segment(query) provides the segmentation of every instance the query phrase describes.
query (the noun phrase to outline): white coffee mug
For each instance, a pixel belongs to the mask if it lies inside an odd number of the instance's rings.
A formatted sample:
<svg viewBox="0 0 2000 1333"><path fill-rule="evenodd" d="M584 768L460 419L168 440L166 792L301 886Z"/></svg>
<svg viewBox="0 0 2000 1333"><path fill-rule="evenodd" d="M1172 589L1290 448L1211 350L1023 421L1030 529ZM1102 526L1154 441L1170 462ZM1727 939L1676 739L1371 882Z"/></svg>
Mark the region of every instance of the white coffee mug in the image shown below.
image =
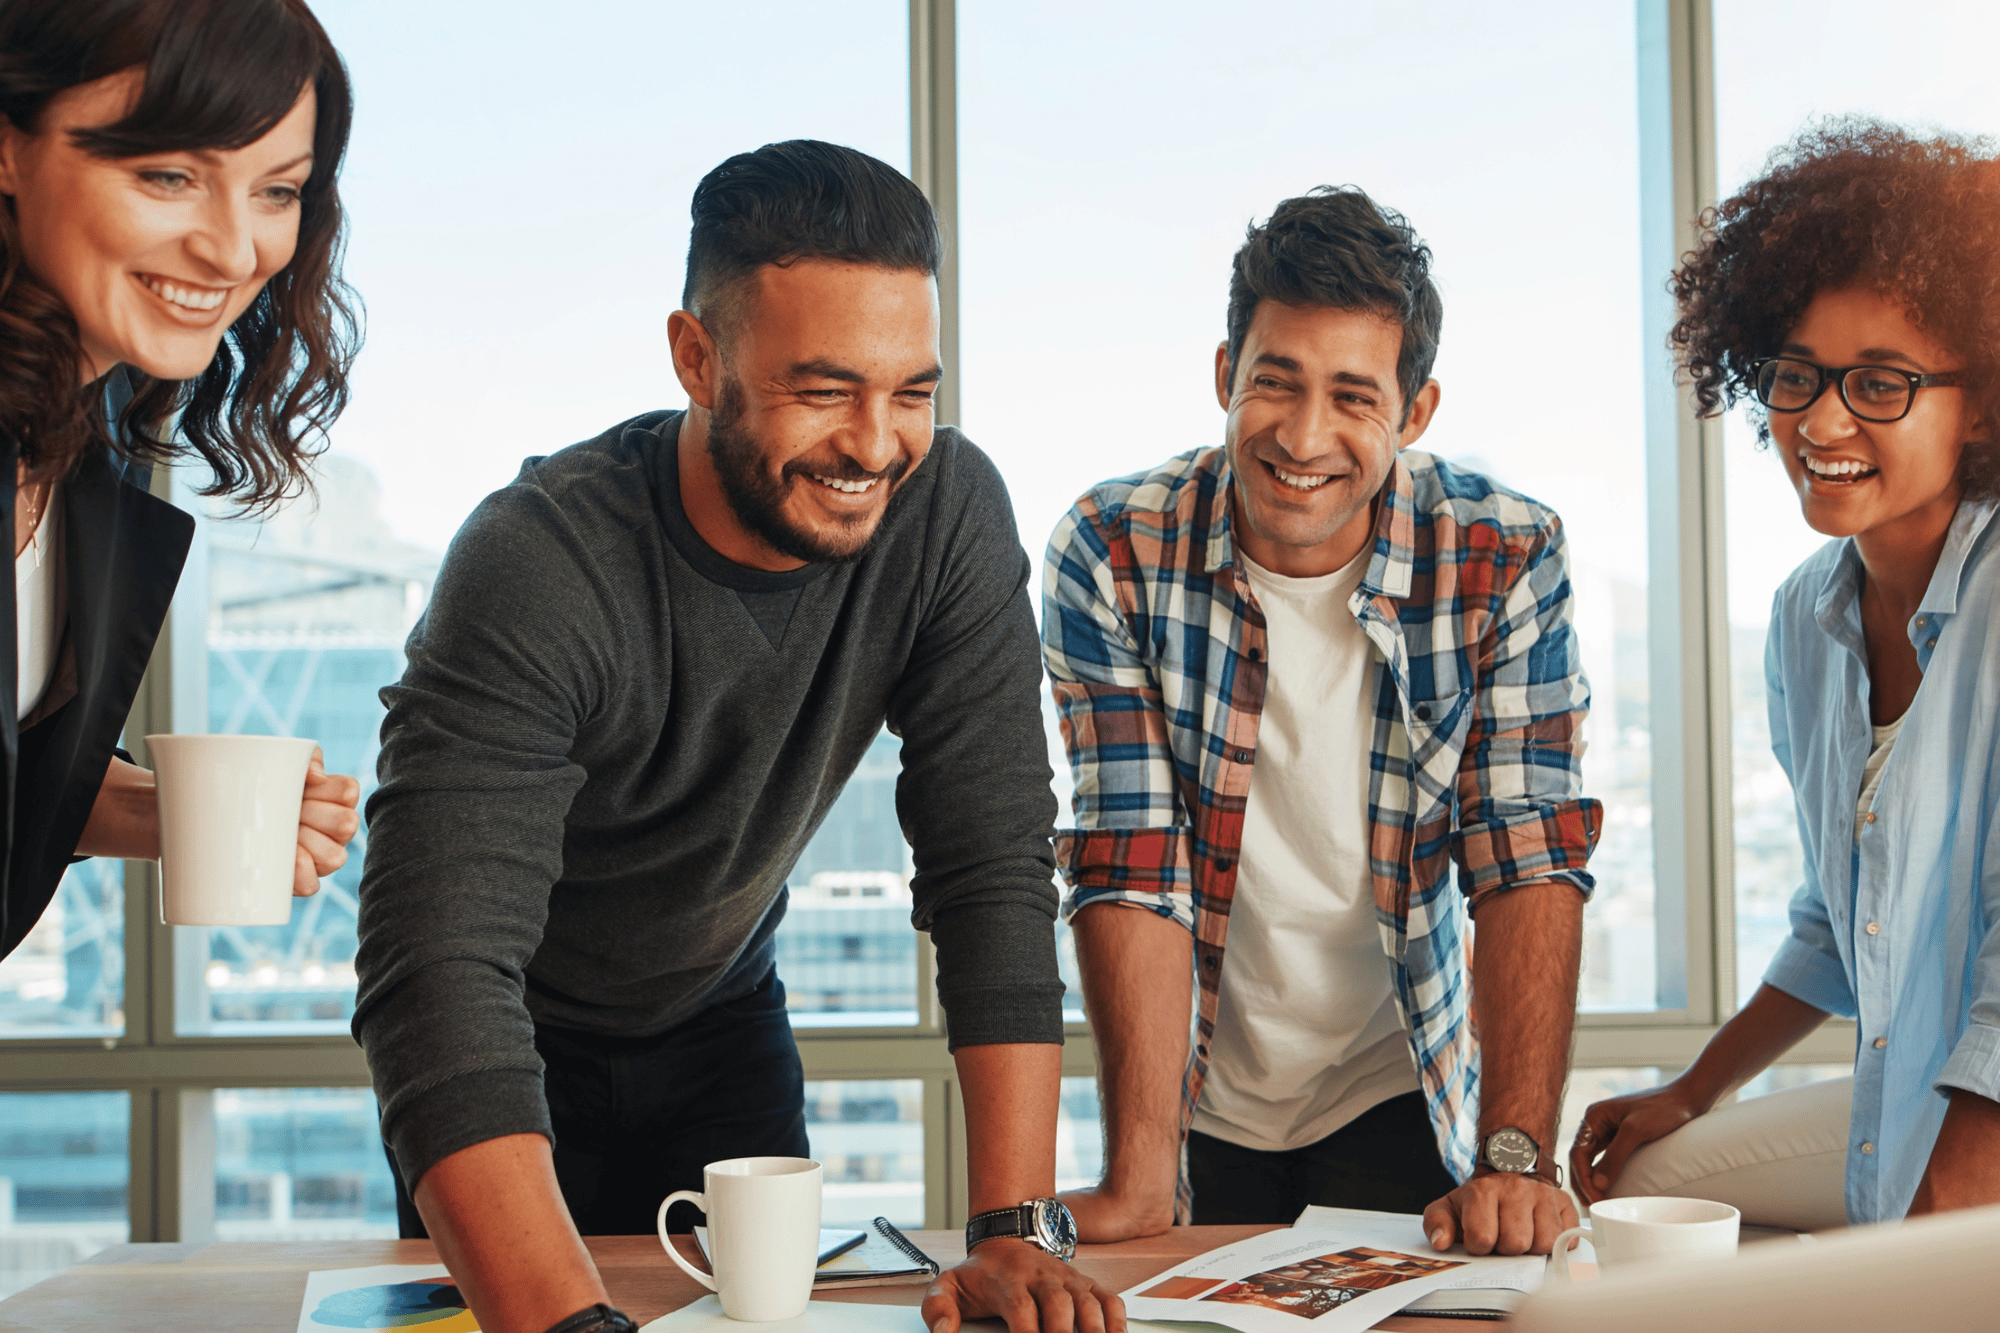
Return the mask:
<svg viewBox="0 0 2000 1333"><path fill-rule="evenodd" d="M315 742L309 739L247 735L160 735L146 736L157 782L162 877L161 920L172 925L283 925L290 921L300 811L305 781Z"/></svg>
<svg viewBox="0 0 2000 1333"><path fill-rule="evenodd" d="M1733 1257L1737 1250L1741 1214L1735 1207L1714 1201L1666 1196L1608 1199L1591 1206L1589 1223L1563 1231L1555 1241L1549 1272L1551 1279L1569 1279L1569 1243L1575 1237L1590 1239L1601 1268L1658 1260L1702 1260Z"/></svg>
<svg viewBox="0 0 2000 1333"><path fill-rule="evenodd" d="M787 1157L748 1157L715 1162L704 1167L704 1192L676 1191L660 1204L656 1224L660 1240L673 1262L719 1296L725 1315L740 1321L765 1322L795 1318L807 1309L818 1259L823 1167L811 1160ZM706 1214L709 1257L714 1276L700 1272L681 1255L666 1234L668 1208L681 1199L691 1202Z"/></svg>

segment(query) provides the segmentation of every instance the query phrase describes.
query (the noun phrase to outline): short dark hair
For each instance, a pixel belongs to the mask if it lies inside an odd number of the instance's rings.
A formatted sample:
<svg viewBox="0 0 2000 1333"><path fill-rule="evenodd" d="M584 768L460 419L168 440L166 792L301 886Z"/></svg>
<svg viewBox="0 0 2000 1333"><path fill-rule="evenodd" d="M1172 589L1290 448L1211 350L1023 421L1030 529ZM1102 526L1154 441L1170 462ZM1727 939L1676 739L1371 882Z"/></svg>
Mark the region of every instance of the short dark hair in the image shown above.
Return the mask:
<svg viewBox="0 0 2000 1333"><path fill-rule="evenodd" d="M1863 284L1901 305L1915 323L1962 360L1961 384L1988 437L1967 444L1961 457L1960 488L1966 496L2000 494L2000 314L2000 161L1991 142L1946 133L1918 134L1893 124L1853 117L1819 121L1773 152L1760 176L1702 218L1700 243L1675 272L1671 285L1680 313L1670 338L1704 416L1754 397L1752 363L1777 352L1810 303L1822 291ZM1759 437L1769 440L1768 416L1757 413Z"/></svg>
<svg viewBox="0 0 2000 1333"><path fill-rule="evenodd" d="M1280 203L1262 226L1252 223L1233 261L1227 317L1228 372L1231 382L1258 303L1266 299L1293 306L1322 306L1371 312L1402 327L1397 373L1405 418L1432 371L1441 333L1442 299L1430 275L1431 252L1399 212L1380 207L1358 186L1323 186Z"/></svg>
<svg viewBox="0 0 2000 1333"><path fill-rule="evenodd" d="M876 158L854 149L817 140L801 139L770 144L729 158L708 173L696 187L691 204L692 227L682 305L718 333L742 284L764 265L786 266L803 259L831 260L937 275L943 250L935 215L928 200L910 179Z"/></svg>
<svg viewBox="0 0 2000 1333"><path fill-rule="evenodd" d="M307 85L317 94L312 170L302 189L296 252L229 328L210 367L182 383L131 375L138 387L122 432L109 432L94 391L77 391L85 364L75 320L60 298L23 266L11 209L0 209L0 426L19 442L21 458L33 468L66 469L85 448L104 443L151 462L193 451L213 476L202 494L231 494L250 510L267 507L306 488L310 463L348 399L348 375L359 341L356 298L339 273L345 217L336 185L353 117L351 94L343 62L303 0L0 0L0 116L31 134L56 94L128 69L144 67L144 85L131 111L114 124L74 133L76 145L98 157L116 159L157 152L241 148L261 138L291 111Z"/></svg>

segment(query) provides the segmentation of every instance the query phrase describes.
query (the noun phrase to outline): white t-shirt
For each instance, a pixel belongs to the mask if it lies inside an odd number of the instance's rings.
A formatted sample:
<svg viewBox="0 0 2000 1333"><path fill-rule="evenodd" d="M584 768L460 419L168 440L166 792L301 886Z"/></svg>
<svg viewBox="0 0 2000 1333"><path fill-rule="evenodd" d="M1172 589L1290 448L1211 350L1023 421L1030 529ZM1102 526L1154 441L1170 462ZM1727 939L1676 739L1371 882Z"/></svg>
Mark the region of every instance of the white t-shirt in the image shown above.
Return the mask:
<svg viewBox="0 0 2000 1333"><path fill-rule="evenodd" d="M1871 751L1864 764L1863 785L1857 801L1857 815L1854 831L1854 839L1859 842L1881 782L1883 772L1907 712L1887 725L1871 726L1872 734Z"/></svg>
<svg viewBox="0 0 2000 1333"><path fill-rule="evenodd" d="M1271 573L1239 554L1267 623L1269 671L1248 798L1208 1075L1192 1126L1238 1146L1269 1151L1289 1150L1321 1140L1381 1102L1420 1087L1380 933L1369 867L1368 796L1380 656L1347 607L1367 568L1368 548L1348 566L1330 575L1301 579Z"/></svg>
<svg viewBox="0 0 2000 1333"><path fill-rule="evenodd" d="M60 494L53 488L28 544L16 558L17 719L24 719L41 701L57 669L63 624L60 545Z"/></svg>

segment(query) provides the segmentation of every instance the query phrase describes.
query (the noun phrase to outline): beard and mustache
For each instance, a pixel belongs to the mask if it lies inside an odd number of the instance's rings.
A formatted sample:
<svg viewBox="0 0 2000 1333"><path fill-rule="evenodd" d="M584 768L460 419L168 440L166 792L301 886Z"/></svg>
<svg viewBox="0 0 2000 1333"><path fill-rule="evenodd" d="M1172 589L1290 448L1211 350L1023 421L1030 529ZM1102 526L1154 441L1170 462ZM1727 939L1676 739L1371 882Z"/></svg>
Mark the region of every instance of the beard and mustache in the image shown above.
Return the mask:
<svg viewBox="0 0 2000 1333"><path fill-rule="evenodd" d="M815 475L845 481L877 481L888 486L891 500L911 464L905 456L880 473L863 470L851 459L837 453L823 465L802 457L788 461L774 478L761 464L767 448L743 426L744 396L735 379L725 377L708 426L706 447L727 501L739 520L762 541L786 557L811 563L852 563L865 555L886 510L847 516L830 516L822 526L806 526L788 518L784 508L796 485L818 486Z"/></svg>

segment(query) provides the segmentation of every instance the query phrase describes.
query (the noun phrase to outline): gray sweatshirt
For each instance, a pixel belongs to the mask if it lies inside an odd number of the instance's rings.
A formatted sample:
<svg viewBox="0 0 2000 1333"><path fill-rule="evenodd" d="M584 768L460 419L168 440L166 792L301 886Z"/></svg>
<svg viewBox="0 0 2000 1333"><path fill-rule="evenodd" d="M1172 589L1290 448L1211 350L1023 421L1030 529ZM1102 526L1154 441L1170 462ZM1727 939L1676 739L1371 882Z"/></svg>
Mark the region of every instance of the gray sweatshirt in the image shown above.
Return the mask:
<svg viewBox="0 0 2000 1333"><path fill-rule="evenodd" d="M651 413L524 467L515 483L486 498L454 539L387 705L360 900L359 992L353 1031L367 1052L390 1148L411 1186L439 1158L494 1136L550 1131L533 1026L650 1036L750 991L770 967L787 875L885 721L903 741L896 805L915 858L913 925L932 932L951 1045L1062 1041L1050 835L1056 810L1041 719L1039 644L1026 592L1029 569L1003 485L988 457L948 427L891 501L875 540L859 561L777 573L748 570L719 557L688 524L678 495L678 413Z"/></svg>

